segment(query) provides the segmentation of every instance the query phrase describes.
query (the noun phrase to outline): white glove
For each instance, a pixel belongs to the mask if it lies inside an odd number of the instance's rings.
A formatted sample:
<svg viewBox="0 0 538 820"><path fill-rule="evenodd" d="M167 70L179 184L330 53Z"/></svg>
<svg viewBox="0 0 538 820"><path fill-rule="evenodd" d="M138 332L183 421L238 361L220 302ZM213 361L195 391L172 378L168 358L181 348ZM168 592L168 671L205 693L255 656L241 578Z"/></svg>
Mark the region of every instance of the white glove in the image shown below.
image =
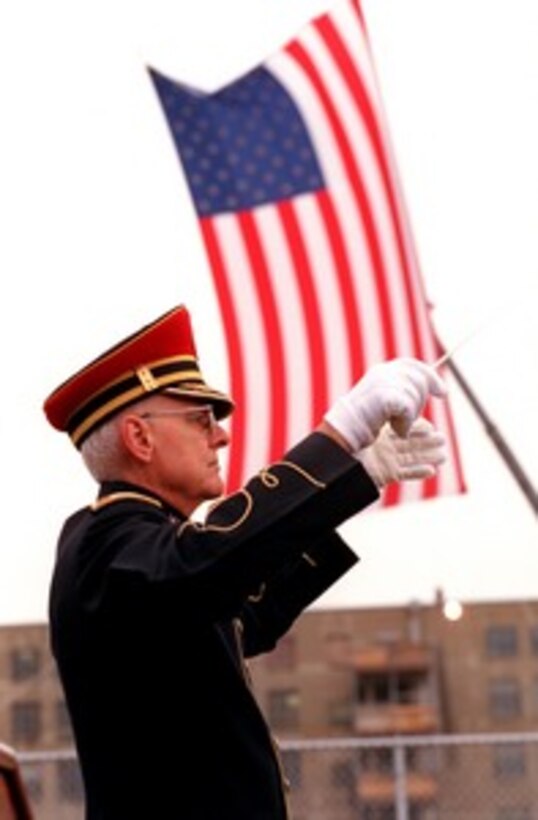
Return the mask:
<svg viewBox="0 0 538 820"><path fill-rule="evenodd" d="M399 437L388 423L383 426L378 437L372 445L363 449L357 457L378 487L382 487L393 481L424 479L434 475L438 466L446 460L446 439L426 418L419 418L412 425L406 438Z"/></svg>
<svg viewBox="0 0 538 820"><path fill-rule="evenodd" d="M430 394L440 397L447 393L446 385L434 368L418 360L410 358L400 358L372 366L354 387L346 394L338 399L325 415L325 419L347 441L355 455L363 448L373 443L384 423L389 422L396 433L401 437L406 437L413 422L419 415Z"/></svg>

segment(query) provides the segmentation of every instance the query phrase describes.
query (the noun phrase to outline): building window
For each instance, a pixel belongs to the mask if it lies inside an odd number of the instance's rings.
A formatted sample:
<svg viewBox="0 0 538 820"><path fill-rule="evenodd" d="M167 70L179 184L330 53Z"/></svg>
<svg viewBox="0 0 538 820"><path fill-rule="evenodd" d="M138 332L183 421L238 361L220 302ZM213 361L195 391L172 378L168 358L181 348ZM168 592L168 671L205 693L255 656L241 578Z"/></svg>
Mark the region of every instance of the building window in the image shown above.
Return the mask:
<svg viewBox="0 0 538 820"><path fill-rule="evenodd" d="M361 675L358 679L358 701L363 704L374 703L386 703L390 701L391 697L391 689L388 675Z"/></svg>
<svg viewBox="0 0 538 820"><path fill-rule="evenodd" d="M395 676L395 693L397 702L411 704L424 702L427 695L426 682L426 675L422 672L418 673L410 672L402 672Z"/></svg>
<svg viewBox="0 0 538 820"><path fill-rule="evenodd" d="M486 653L489 658L512 657L516 656L518 651L518 638L515 626L511 625L504 625L500 626L492 626L487 628L486 633Z"/></svg>
<svg viewBox="0 0 538 820"><path fill-rule="evenodd" d="M302 781L302 756L300 751L294 750L286 750L281 752L284 771L286 778L287 778L292 789L297 789L301 787Z"/></svg>
<svg viewBox="0 0 538 820"><path fill-rule="evenodd" d="M62 760L57 762L57 788L60 799L65 802L76 803L82 802L84 798L84 789L79 766L77 760Z"/></svg>
<svg viewBox="0 0 538 820"><path fill-rule="evenodd" d="M58 741L72 742L73 738L71 722L70 717L65 700L61 700L56 702L56 732Z"/></svg>
<svg viewBox="0 0 538 820"><path fill-rule="evenodd" d="M271 652L267 654L265 661L268 668L272 670L280 670L285 669L289 670L295 668L296 662L296 643L295 636L291 635L286 635L278 641L276 646Z"/></svg>
<svg viewBox="0 0 538 820"><path fill-rule="evenodd" d="M294 729L298 727L299 723L299 710L300 700L298 691L295 689L271 690L268 695L269 717L270 725L276 729Z"/></svg>
<svg viewBox="0 0 538 820"><path fill-rule="evenodd" d="M521 695L519 683L516 679L507 678L494 680L490 682L489 693L489 703L490 713L492 717L501 719L514 718L520 716L521 712Z"/></svg>
<svg viewBox="0 0 538 820"><path fill-rule="evenodd" d="M36 701L18 701L11 704L11 736L14 744L36 743L41 736L42 726L41 704Z"/></svg>
<svg viewBox="0 0 538 820"><path fill-rule="evenodd" d="M358 700L360 704L374 704L391 703L414 704L427 702L429 696L428 692L427 679L424 673L410 672L390 673L378 674L360 675L358 679Z"/></svg>
<svg viewBox="0 0 538 820"><path fill-rule="evenodd" d="M396 771L395 749L391 747L362 748L359 752L359 767L362 772L390 775L394 775ZM405 750L405 768L407 772L433 773L439 769L439 760L436 748L414 748L410 747Z"/></svg>
<svg viewBox="0 0 538 820"><path fill-rule="evenodd" d="M39 764L27 763L22 763L20 767L21 775L26 792L31 801L37 802L42 799L43 791L43 768Z"/></svg>
<svg viewBox="0 0 538 820"><path fill-rule="evenodd" d="M538 625L533 625L530 630L530 641L531 651L533 655L538 655Z"/></svg>
<svg viewBox="0 0 538 820"><path fill-rule="evenodd" d="M23 647L12 650L10 657L11 665L11 679L18 682L27 680L38 675L40 670L41 662L41 655L39 650L35 647Z"/></svg>
<svg viewBox="0 0 538 820"><path fill-rule="evenodd" d="M493 749L493 766L495 775L499 777L523 776L525 772L525 752L524 747L520 744L505 744L496 745Z"/></svg>

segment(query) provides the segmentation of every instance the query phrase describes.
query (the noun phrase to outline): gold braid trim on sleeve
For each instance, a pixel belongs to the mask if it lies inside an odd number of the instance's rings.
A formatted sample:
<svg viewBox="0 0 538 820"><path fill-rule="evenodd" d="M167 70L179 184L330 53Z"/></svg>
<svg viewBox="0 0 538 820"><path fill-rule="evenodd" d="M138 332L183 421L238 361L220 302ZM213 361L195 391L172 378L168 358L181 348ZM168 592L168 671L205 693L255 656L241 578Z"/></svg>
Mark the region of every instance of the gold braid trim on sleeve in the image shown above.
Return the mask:
<svg viewBox="0 0 538 820"><path fill-rule="evenodd" d="M288 467L296 472L313 485L318 488L323 489L327 486L326 483L321 481L313 476L297 464L289 461L281 461L273 463L270 467L262 469L259 474L259 477L263 484L270 489L276 487L280 484L280 479L271 472L271 469L278 466Z"/></svg>
<svg viewBox="0 0 538 820"><path fill-rule="evenodd" d="M211 514L221 506L235 496L242 496L246 501L245 509L236 521L228 525L206 524L189 520L182 523L177 532L179 538L187 528L192 527L200 531L225 533L234 531L246 521L251 514L254 504L253 497L247 489L242 489L233 495L216 502L210 509ZM258 476L263 485L268 489L272 489L280 485L280 478L272 473L271 469L277 466L286 467L294 471L314 486L322 490L328 485L309 473L301 467L290 461L279 461L260 471Z"/></svg>
<svg viewBox="0 0 538 820"><path fill-rule="evenodd" d="M198 530L206 532L220 532L224 533L233 531L243 524L251 514L253 506L253 500L251 495L247 490L243 489L214 505L211 510L211 513L221 505L236 496L242 496L246 501L245 509L236 521L228 525L208 524L203 524L199 522L188 520L182 523L178 530L177 535L179 538L187 527L192 527Z"/></svg>

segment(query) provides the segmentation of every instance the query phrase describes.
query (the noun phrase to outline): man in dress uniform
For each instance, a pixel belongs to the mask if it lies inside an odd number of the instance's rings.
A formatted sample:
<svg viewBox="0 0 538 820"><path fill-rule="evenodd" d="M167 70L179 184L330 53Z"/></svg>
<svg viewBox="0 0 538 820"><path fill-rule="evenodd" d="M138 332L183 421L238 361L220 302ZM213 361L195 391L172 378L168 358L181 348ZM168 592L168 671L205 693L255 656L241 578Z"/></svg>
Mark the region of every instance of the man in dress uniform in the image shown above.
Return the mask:
<svg viewBox="0 0 538 820"><path fill-rule="evenodd" d="M443 396L444 384L432 368L413 359L399 359L373 367L353 389L332 406L318 428L274 464L267 466L240 491L214 504L203 525L189 518L199 504L223 494L217 451L228 443L228 434L219 422L233 410L231 398L207 385L199 369L188 311L180 305L105 353L57 388L45 402L45 413L52 426L68 433L100 487L95 501L69 518L61 531L50 597L51 639L72 720L85 788L88 820L283 820L288 817L285 781L278 750L250 688L244 657L270 650L303 610L358 560L335 530L338 525L374 501L385 482L430 476L443 458L443 438L418 415L430 394Z"/></svg>

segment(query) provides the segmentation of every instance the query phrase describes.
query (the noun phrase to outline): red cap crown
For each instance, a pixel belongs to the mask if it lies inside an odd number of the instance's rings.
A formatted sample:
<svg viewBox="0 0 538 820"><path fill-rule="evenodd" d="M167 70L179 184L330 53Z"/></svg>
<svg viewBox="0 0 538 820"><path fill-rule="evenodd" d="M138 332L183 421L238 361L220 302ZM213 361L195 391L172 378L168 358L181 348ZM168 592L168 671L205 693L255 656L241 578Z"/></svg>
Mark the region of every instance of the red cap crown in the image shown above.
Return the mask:
<svg viewBox="0 0 538 820"><path fill-rule="evenodd" d="M214 405L216 417L221 418L232 412L233 404L229 397L209 387L203 380L197 360L189 313L184 306L178 306L125 339L86 366L57 388L45 401L44 410L50 424L58 430L68 432L77 448L91 432L126 406L150 394L166 391L179 397L201 399Z"/></svg>

